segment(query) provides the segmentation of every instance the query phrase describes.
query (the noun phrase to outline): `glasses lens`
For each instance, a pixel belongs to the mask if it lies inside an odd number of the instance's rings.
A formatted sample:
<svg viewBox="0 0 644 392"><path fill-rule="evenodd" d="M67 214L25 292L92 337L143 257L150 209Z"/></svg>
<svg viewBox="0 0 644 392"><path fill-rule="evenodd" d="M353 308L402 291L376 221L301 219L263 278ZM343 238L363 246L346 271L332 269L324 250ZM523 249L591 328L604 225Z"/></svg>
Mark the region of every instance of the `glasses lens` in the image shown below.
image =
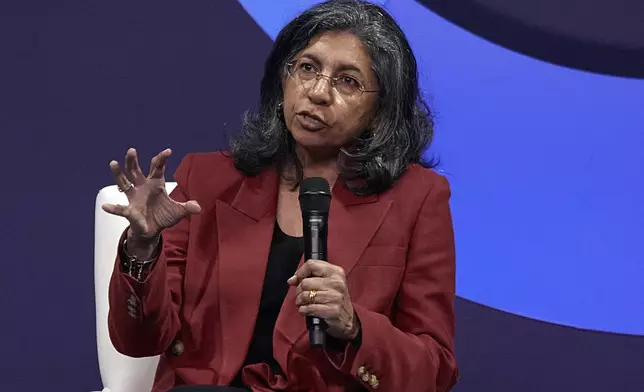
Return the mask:
<svg viewBox="0 0 644 392"><path fill-rule="evenodd" d="M312 80L317 78L318 72L314 65L303 61L300 61L295 64L296 69L295 70L299 78L303 81L307 81Z"/></svg>
<svg viewBox="0 0 644 392"><path fill-rule="evenodd" d="M335 87L337 91L341 94L345 96L358 96L361 92L360 85L361 84L354 79L350 77L341 77L335 80Z"/></svg>

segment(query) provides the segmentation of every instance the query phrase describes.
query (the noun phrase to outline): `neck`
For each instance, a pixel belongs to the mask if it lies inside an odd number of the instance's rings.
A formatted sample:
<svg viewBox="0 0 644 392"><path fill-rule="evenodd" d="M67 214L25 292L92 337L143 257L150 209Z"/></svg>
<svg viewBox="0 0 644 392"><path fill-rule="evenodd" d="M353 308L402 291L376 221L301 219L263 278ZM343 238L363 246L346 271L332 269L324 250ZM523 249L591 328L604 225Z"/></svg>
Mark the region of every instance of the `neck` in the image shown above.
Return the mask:
<svg viewBox="0 0 644 392"><path fill-rule="evenodd" d="M323 165L315 165L303 166L303 170L304 178L313 177L320 177L326 179L332 189L338 176L337 164L333 164Z"/></svg>
<svg viewBox="0 0 644 392"><path fill-rule="evenodd" d="M313 177L321 177L328 181L331 189L336 181L339 173L337 158L338 159L337 154L318 154L312 153L302 148L297 148L296 150L299 160L302 165L304 178Z"/></svg>

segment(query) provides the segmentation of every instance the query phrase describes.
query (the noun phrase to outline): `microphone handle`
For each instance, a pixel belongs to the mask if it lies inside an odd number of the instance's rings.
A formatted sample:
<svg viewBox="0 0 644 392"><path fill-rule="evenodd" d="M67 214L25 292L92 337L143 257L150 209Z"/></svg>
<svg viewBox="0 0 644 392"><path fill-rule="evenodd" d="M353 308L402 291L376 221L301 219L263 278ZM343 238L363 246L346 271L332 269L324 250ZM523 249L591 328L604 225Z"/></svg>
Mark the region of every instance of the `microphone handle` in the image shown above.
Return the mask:
<svg viewBox="0 0 644 392"><path fill-rule="evenodd" d="M305 231L304 235L305 241L305 258L316 260L327 260L327 229L328 215L317 211L311 211L306 217L304 227ZM309 332L309 338L310 346L315 347L325 347L326 343L326 334L325 330L327 326L324 320L320 318L311 316L307 316L306 321L307 328Z"/></svg>

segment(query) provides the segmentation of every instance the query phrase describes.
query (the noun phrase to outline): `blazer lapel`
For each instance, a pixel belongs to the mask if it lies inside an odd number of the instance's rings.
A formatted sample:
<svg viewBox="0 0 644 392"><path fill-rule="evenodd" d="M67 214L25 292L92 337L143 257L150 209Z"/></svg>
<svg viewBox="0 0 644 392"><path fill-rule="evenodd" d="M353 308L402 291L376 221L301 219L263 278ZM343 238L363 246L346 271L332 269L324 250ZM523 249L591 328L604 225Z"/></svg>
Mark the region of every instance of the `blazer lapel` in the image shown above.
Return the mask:
<svg viewBox="0 0 644 392"><path fill-rule="evenodd" d="M359 197L351 193L342 183L334 189L329 222L328 243L329 262L341 266L348 276L373 237L382 224L391 207L392 201L380 201L378 196Z"/></svg>
<svg viewBox="0 0 644 392"><path fill-rule="evenodd" d="M277 174L272 171L267 171L260 175L244 179L232 203L228 204L218 199L216 211L219 253L218 268L218 278L220 305L220 318L223 341L222 352L226 353L220 375L220 382L229 382L234 378L239 366L243 362L254 328L259 306L276 213L276 201L278 181Z"/></svg>
<svg viewBox="0 0 644 392"><path fill-rule="evenodd" d="M387 215L392 203L379 201L378 196L359 197L354 195L341 183L337 182L332 192L332 201L330 209L328 235L328 250L329 262L341 266L348 276ZM291 286L282 306L276 325L273 338L275 342L281 342L282 344L274 344L274 354L279 363L284 366L287 362L288 353L292 346L306 333L305 319L299 313L295 304L295 288Z"/></svg>

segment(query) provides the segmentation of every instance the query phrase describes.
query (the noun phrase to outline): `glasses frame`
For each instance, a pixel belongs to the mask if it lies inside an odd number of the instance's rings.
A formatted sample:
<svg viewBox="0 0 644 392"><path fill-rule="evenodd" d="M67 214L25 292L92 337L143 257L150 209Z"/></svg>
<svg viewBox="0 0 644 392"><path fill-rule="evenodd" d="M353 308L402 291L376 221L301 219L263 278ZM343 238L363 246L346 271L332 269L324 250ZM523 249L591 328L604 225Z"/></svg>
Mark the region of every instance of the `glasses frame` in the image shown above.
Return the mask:
<svg viewBox="0 0 644 392"><path fill-rule="evenodd" d="M380 92L380 90L367 90L362 83L358 80L354 78L358 85L358 89L360 92L360 94L350 95L346 95L342 93L337 89L335 85L342 76L333 77L326 75L321 72L316 70L315 73L316 74L315 81L316 84L321 78L328 80L332 88L339 94L344 97L355 98L360 98L365 93L373 93ZM291 77L295 79L297 75L295 71L293 71L293 66L301 60L299 59L291 61L285 64L287 74ZM306 88L304 85L304 81L300 79L300 83ZM307 88L312 88L315 84L310 87Z"/></svg>

